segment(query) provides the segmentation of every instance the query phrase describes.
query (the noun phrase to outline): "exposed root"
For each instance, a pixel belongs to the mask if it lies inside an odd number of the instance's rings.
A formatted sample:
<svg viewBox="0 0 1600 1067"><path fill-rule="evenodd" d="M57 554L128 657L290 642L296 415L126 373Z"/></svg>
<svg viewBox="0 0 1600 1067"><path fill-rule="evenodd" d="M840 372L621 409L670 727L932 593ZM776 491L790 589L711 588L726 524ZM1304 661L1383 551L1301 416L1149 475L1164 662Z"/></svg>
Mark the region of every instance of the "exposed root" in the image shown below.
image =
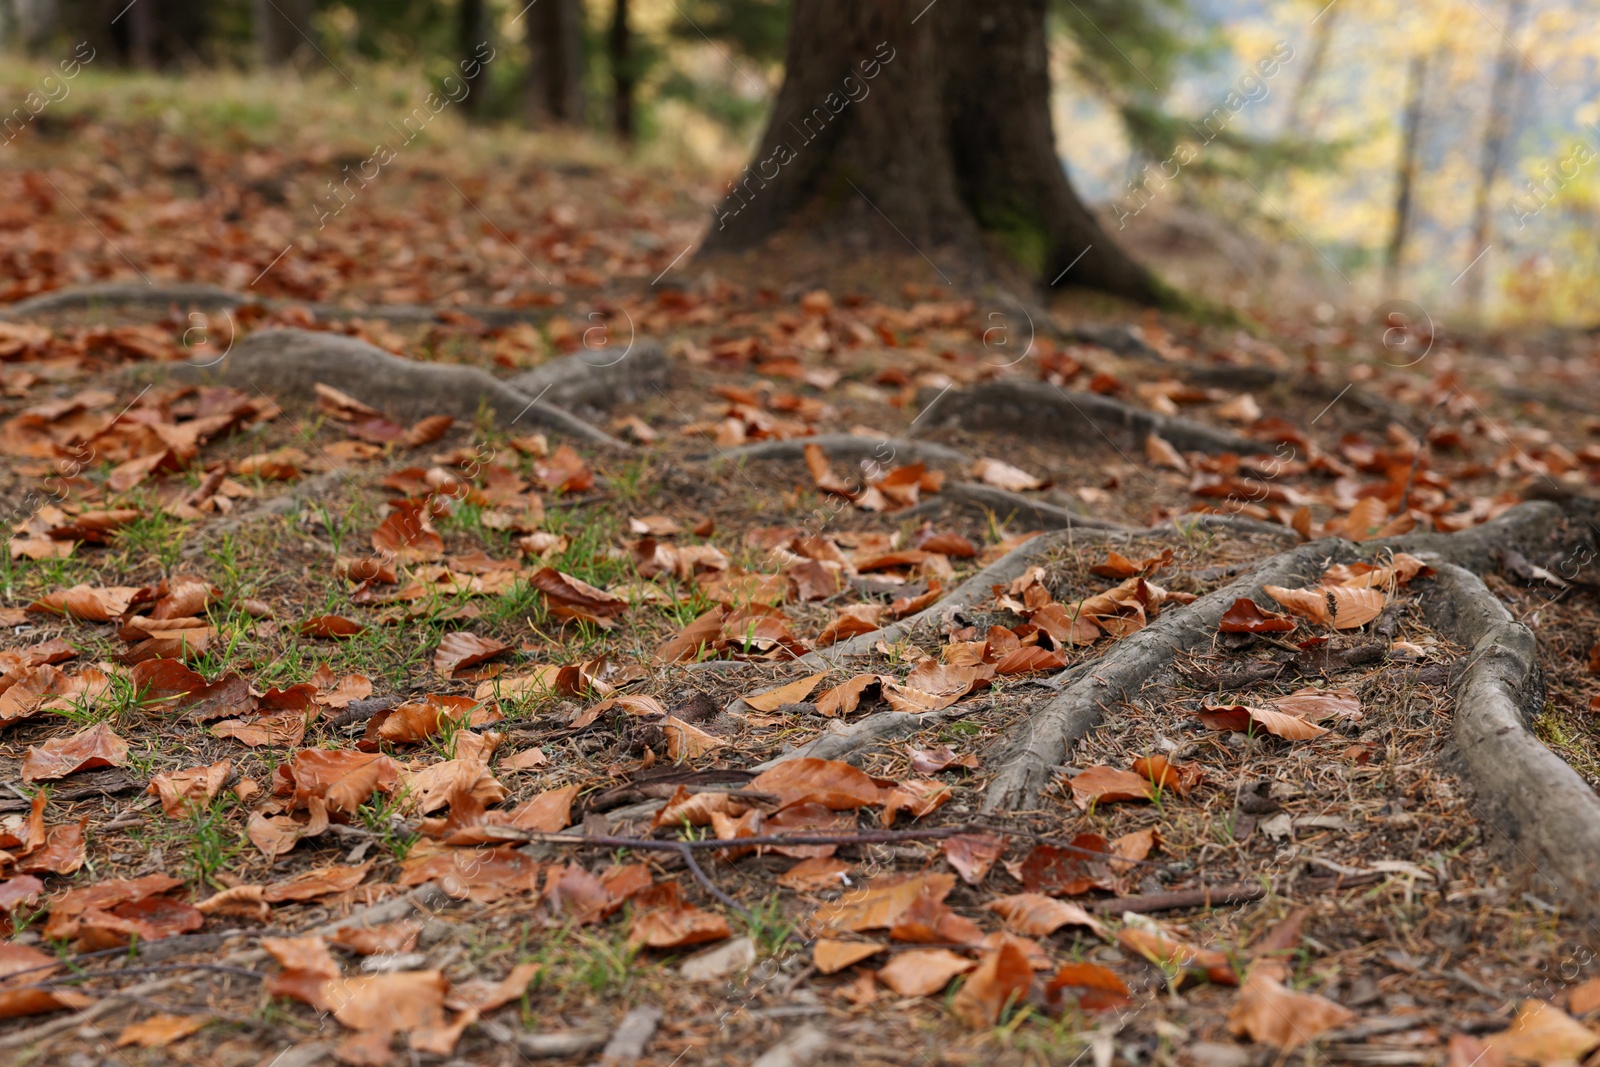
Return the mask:
<svg viewBox="0 0 1600 1067"><path fill-rule="evenodd" d="M797 461L803 458L806 445L819 445L830 458L850 462L874 462L883 467L891 467L898 463L920 461L964 467L971 465L971 458L957 449L929 442L848 434L825 434L808 437L759 442L690 457L694 461L734 462Z"/></svg>
<svg viewBox="0 0 1600 1067"><path fill-rule="evenodd" d="M315 331L272 329L253 334L242 341L213 368L179 365L173 373L199 381L216 380L238 388L260 391L274 398L310 399L318 382L334 387L397 418L419 418L440 413L471 421L481 409L490 411L501 428L545 429L593 444L627 451L628 445L558 407L526 395L475 367L404 360L355 338Z"/></svg>
<svg viewBox="0 0 1600 1067"><path fill-rule="evenodd" d="M611 348L587 351L551 360L533 369L505 380L505 385L532 398L568 411L605 411L622 403L641 399L664 387L668 381L669 362L659 343L653 340L639 339L629 348Z"/></svg>
<svg viewBox="0 0 1600 1067"><path fill-rule="evenodd" d="M1179 653L1199 648L1214 639L1219 618L1238 597L1260 597L1262 584L1297 585L1314 574L1341 543L1322 539L1272 557L1242 577L1188 605L1166 610L1154 622L1116 644L1085 672L1010 733L999 756L989 762L997 768L985 790L983 812L1030 809L1049 781L1053 768L1062 763L1068 746L1079 740L1099 722L1106 708L1134 697L1144 685L1168 667Z"/></svg>
<svg viewBox="0 0 1600 1067"><path fill-rule="evenodd" d="M183 307L230 309L257 302L254 298L212 284L171 282L154 285L132 282L104 282L50 291L15 303L0 310L4 318L15 319L59 311L121 306L165 307L174 304Z"/></svg>
<svg viewBox="0 0 1600 1067"><path fill-rule="evenodd" d="M1278 524L1266 522L1238 514L1224 513L1193 513L1179 516L1149 528L1146 532L1152 535L1160 535L1173 532L1185 537L1192 537L1199 531L1226 530L1242 536L1268 536L1284 542L1298 542L1301 536L1291 528Z"/></svg>
<svg viewBox="0 0 1600 1067"><path fill-rule="evenodd" d="M1497 550L1513 548L1540 559L1588 544L1589 530L1565 521L1568 512L1595 507L1593 502L1573 502L1566 511L1550 502L1524 503L1486 524L1453 535L1421 534L1358 545L1335 539L1318 540L1269 558L1246 574L1189 605L1166 612L1152 624L1118 643L1083 675L1012 732L995 764L999 768L986 789L983 811L1014 810L1031 807L1070 746L1098 724L1106 708L1129 699L1171 667L1176 655L1202 647L1214 639L1219 618L1237 597L1258 597L1263 584L1297 586L1333 562L1349 561L1382 550L1405 550L1440 562L1490 570Z"/></svg>
<svg viewBox="0 0 1600 1067"><path fill-rule="evenodd" d="M1478 576L1458 566L1443 564L1421 600L1429 623L1471 652L1457 667L1454 680L1454 736L1461 763L1475 794L1474 813L1498 832L1490 836L1514 862L1541 882L1540 891L1583 913L1595 914L1594 886L1600 885L1600 798L1571 766L1540 742L1529 729L1530 720L1544 702L1535 636L1524 624L1518 623Z"/></svg>
<svg viewBox="0 0 1600 1067"><path fill-rule="evenodd" d="M131 282L104 282L53 290L0 308L0 319L18 319L70 310L137 307L164 308L175 305L181 308L231 310L251 304L270 308L297 307L309 309L319 320L370 319L398 323L425 323L447 321L444 316L458 317L464 315L495 327L521 322L543 322L559 310L559 305L514 308L492 307L453 307L444 309L421 305L378 305L362 307L315 303L289 299L269 299L207 283L163 282L155 285Z"/></svg>
<svg viewBox="0 0 1600 1067"><path fill-rule="evenodd" d="M1106 440L1121 448L1142 451L1147 435L1156 433L1178 449L1217 453L1257 454L1268 450L1264 443L1185 419L1161 415L1096 394L1069 391L1037 381L999 380L943 393L924 408L915 427L919 435L941 427L958 426L969 429L1022 432L1054 439L1087 442Z"/></svg>
<svg viewBox="0 0 1600 1067"><path fill-rule="evenodd" d="M901 518L910 518L935 513L951 506L993 514L1000 522L1015 522L1025 529L1055 530L1073 528L1134 533L1134 528L1109 521L1078 514L1065 508L1009 491L977 483L962 482L946 486L935 496L896 515Z"/></svg>
<svg viewBox="0 0 1600 1067"><path fill-rule="evenodd" d="M836 719L827 731L804 745L757 765L755 770L764 770L788 760L805 757L857 762L878 744L911 736L924 729L965 715L979 709L957 705L950 708L922 713L880 712L846 725Z"/></svg>

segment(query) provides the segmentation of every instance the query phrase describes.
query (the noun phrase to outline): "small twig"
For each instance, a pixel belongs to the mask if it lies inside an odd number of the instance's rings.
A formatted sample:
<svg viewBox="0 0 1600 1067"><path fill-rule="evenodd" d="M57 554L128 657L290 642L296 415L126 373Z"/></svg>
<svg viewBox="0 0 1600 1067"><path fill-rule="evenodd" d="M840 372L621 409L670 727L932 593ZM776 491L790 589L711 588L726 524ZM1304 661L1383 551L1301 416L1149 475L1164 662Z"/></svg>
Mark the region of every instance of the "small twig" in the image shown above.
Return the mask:
<svg viewBox="0 0 1600 1067"><path fill-rule="evenodd" d="M695 857L692 849L688 847L689 842L678 842L678 851L690 872L701 885L717 900L749 921L754 921L751 913L715 884L700 865Z"/></svg>
<svg viewBox="0 0 1600 1067"><path fill-rule="evenodd" d="M396 695L352 700L343 711L327 720L327 724L333 728L340 728L370 719L379 712L390 710L400 704L406 698Z"/></svg>
<svg viewBox="0 0 1600 1067"><path fill-rule="evenodd" d="M1265 892L1259 884L1240 883L1236 884L1098 900L1087 905L1087 910L1098 913L1145 913L1201 907L1209 907L1246 903L1263 898Z"/></svg>

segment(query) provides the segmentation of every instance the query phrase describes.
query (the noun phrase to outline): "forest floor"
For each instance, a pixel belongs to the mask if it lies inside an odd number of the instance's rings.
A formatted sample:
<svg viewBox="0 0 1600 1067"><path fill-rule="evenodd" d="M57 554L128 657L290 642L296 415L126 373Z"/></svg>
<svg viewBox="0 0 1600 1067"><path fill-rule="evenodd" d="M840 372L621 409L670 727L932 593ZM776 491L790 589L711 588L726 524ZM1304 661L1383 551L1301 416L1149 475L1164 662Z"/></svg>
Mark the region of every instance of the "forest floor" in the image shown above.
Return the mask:
<svg viewBox="0 0 1600 1067"><path fill-rule="evenodd" d="M1452 753L1452 672L1463 653L1419 612L1427 561L1358 546L1393 534L1481 526L1529 497L1583 494L1600 476L1600 348L1588 334L1467 338L1262 313L1227 325L1062 296L1042 315L1006 298L951 293L934 272L876 290L744 287L685 256L708 216L672 173L446 139L403 154L320 228L307 206L349 158L305 136L221 142L154 104L143 113L71 112L16 146L0 175L0 300L104 281L215 283L249 298L226 314L173 301L44 309L0 321L0 487L12 529L0 579L0 1051L13 1064L521 1062L868 1064L1120 1062L1168 1065L1566 1063L1600 1048L1595 928L1541 895L1474 804ZM175 376L274 325L347 334L415 361L471 365L503 378L573 353L666 351L667 374L586 416L624 442L612 448L480 418L407 418L363 409L359 389L300 399ZM1354 540L1357 562L1319 568L1310 599L1260 597L1073 745L1028 808L986 809L985 791L1041 709L1136 633L1313 536ZM1600 609L1594 584L1550 582L1516 556L1485 581L1539 640L1547 697L1532 729L1594 786L1600 783ZM930 403L998 379L1108 398L1259 441L1261 455L1207 454L1108 426L1069 440L1048 419L996 427L918 426ZM840 433L891 441L868 467L817 455L728 459L741 446ZM814 741L914 711L924 718L849 755L759 765ZM1030 543L1049 550L945 619L936 605L965 579ZM863 643L820 665L797 658L933 606L938 625ZM955 449L916 463L896 451L910 439ZM1042 532L1060 514L1117 525ZM1202 512L1259 521L1200 526Z"/></svg>

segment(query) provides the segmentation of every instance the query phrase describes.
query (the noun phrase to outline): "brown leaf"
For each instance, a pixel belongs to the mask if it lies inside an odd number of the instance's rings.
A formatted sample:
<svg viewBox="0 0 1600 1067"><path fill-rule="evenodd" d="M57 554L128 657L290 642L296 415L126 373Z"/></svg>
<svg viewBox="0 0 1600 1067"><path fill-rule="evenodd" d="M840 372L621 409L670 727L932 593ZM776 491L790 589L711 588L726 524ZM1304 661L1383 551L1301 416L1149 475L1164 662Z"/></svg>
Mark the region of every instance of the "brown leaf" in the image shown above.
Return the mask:
<svg viewBox="0 0 1600 1067"><path fill-rule="evenodd" d="M11 941L0 941L0 1020L50 1012L67 1008L83 1008L93 1002L93 998L69 989L36 989L20 988L45 981L63 964L58 958L32 947Z"/></svg>
<svg viewBox="0 0 1600 1067"><path fill-rule="evenodd" d="M814 915L815 922L824 927L855 932L870 929L892 927L902 913L926 893L934 900L942 900L954 886L955 878L948 874L935 872L908 876L881 876L868 885L847 893L837 901L823 905Z"/></svg>
<svg viewBox="0 0 1600 1067"><path fill-rule="evenodd" d="M218 795L231 772L231 761L225 759L211 765L190 768L174 772L157 773L152 779L145 792L159 796L164 813L167 817L177 819L188 818L195 809L205 807Z"/></svg>
<svg viewBox="0 0 1600 1067"><path fill-rule="evenodd" d="M362 955L401 953L413 951L423 923L414 919L387 923L376 926L361 926L343 927L328 935L327 940L331 943Z"/></svg>
<svg viewBox="0 0 1600 1067"><path fill-rule="evenodd" d="M801 678L770 690L745 696L744 702L755 710L762 712L771 712L783 705L801 702L813 691L818 683L827 675L826 671Z"/></svg>
<svg viewBox="0 0 1600 1067"><path fill-rule="evenodd" d="M347 639L363 633L367 629L365 625L339 615L327 614L308 618L300 625L297 632L304 636L333 639Z"/></svg>
<svg viewBox="0 0 1600 1067"><path fill-rule="evenodd" d="M1238 598L1219 619L1219 631L1226 633L1243 633L1288 632L1295 629L1296 623L1286 615L1268 611L1247 598Z"/></svg>
<svg viewBox="0 0 1600 1067"><path fill-rule="evenodd" d="M312 900L322 896L348 891L361 883L374 862L370 860L363 864L352 866L331 865L304 871L289 879L271 884L264 888L263 899L269 903Z"/></svg>
<svg viewBox="0 0 1600 1067"><path fill-rule="evenodd" d="M994 1026L999 1021L1005 1008L1024 999L1032 984L1033 969L1024 950L1013 939L1005 939L996 950L986 953L951 1002L951 1010L970 1027L978 1029Z"/></svg>
<svg viewBox="0 0 1600 1067"><path fill-rule="evenodd" d="M1259 965L1253 968L1239 992L1228 1017L1229 1032L1237 1036L1247 1036L1253 1041L1274 1045L1287 1052L1313 1041L1320 1034L1353 1021L1356 1017L1353 1012L1323 997L1290 990L1269 974L1272 968ZM1591 1035L1589 1048L1600 1041Z"/></svg>
<svg viewBox="0 0 1600 1067"><path fill-rule="evenodd" d="M1011 491L1024 491L1044 488L1048 483L1025 472L1016 467L998 460L984 458L978 460L974 465L972 473L980 482Z"/></svg>
<svg viewBox="0 0 1600 1067"><path fill-rule="evenodd" d="M1274 598L1292 614L1338 629L1351 629L1371 621L1381 615L1386 602L1385 593L1376 589L1341 586L1318 586L1307 589L1292 589L1264 584L1263 591Z"/></svg>
<svg viewBox="0 0 1600 1067"><path fill-rule="evenodd" d="M26 611L41 612L64 616L75 621L108 622L126 613L133 597L141 591L130 587L92 587L81 584L63 591L48 594L28 606Z"/></svg>
<svg viewBox="0 0 1600 1067"><path fill-rule="evenodd" d="M1215 950L1197 948L1178 938L1166 933L1153 923L1126 925L1115 932L1116 941L1126 949L1171 972L1175 970L1192 971L1202 974L1211 982L1221 985L1238 985L1238 978L1228 954Z"/></svg>
<svg viewBox="0 0 1600 1067"><path fill-rule="evenodd" d="M1162 754L1151 757L1136 758L1132 765L1133 772L1148 780L1158 790L1172 790L1182 797L1187 797L1204 779L1204 769L1198 764L1172 764Z"/></svg>
<svg viewBox="0 0 1600 1067"><path fill-rule="evenodd" d="M591 621L607 629L611 619L623 613L628 608L628 601L547 566L539 569L527 579L529 584L544 594L549 612L559 617Z"/></svg>
<svg viewBox="0 0 1600 1067"><path fill-rule="evenodd" d="M508 824L517 828L534 832L555 833L565 829L571 825L571 806L579 791L579 786L572 785L545 791L520 805L510 813Z"/></svg>
<svg viewBox="0 0 1600 1067"><path fill-rule="evenodd" d="M883 790L864 772L844 762L805 757L784 761L751 780L749 787L752 791L773 794L779 798L780 807L789 807L800 804L817 803L833 810L846 810L867 806L877 806L883 802Z"/></svg>
<svg viewBox="0 0 1600 1067"><path fill-rule="evenodd" d="M677 948L731 937L732 932L725 918L719 914L701 909L683 899L676 882L664 882L634 896L635 909L628 937L629 945L657 948Z"/></svg>
<svg viewBox="0 0 1600 1067"><path fill-rule="evenodd" d="M827 647L853 637L874 632L880 629L880 619L883 609L879 604L857 604L841 608L835 618L829 621L814 642L817 647Z"/></svg>
<svg viewBox="0 0 1600 1067"><path fill-rule="evenodd" d="M726 745L725 741L691 724L669 715L660 723L665 735L668 757L675 762L697 759Z"/></svg>
<svg viewBox="0 0 1600 1067"><path fill-rule="evenodd" d="M1105 766L1096 766L1087 769L1074 777L1069 782L1075 804L1085 811L1092 805L1130 800L1150 800L1154 795L1151 779L1133 771L1119 770Z"/></svg>
<svg viewBox="0 0 1600 1067"><path fill-rule="evenodd" d="M855 711L866 690L879 683L879 677L874 674L859 674L838 685L822 692L817 698L816 705L819 714L829 717L845 714Z"/></svg>
<svg viewBox="0 0 1600 1067"><path fill-rule="evenodd" d="M212 1021L210 1015L202 1014L182 1016L158 1013L143 1020L125 1026L113 1044L120 1049L134 1044L142 1048L161 1048L200 1030Z"/></svg>
<svg viewBox="0 0 1600 1067"><path fill-rule="evenodd" d="M813 964L819 973L825 975L832 974L884 950L885 946L873 942L853 941L819 938L813 944Z"/></svg>
<svg viewBox="0 0 1600 1067"><path fill-rule="evenodd" d="M994 863L1004 852L1006 841L1003 837L987 834L961 834L945 838L942 843L942 849L947 861L966 884L975 886L980 884Z"/></svg>
<svg viewBox="0 0 1600 1067"><path fill-rule="evenodd" d="M443 677L451 678L464 668L478 665L511 649L511 645L494 638L487 638L468 632L452 632L442 636L433 661L434 670Z"/></svg>
<svg viewBox="0 0 1600 1067"><path fill-rule="evenodd" d="M842 888L846 883L844 876L852 869L850 864L832 857L813 857L801 860L775 879L776 883L797 892L811 892L820 890Z"/></svg>
<svg viewBox="0 0 1600 1067"><path fill-rule="evenodd" d="M1104 931L1101 923L1080 906L1039 893L1023 893L998 898L985 905L985 909L998 913L1009 928L1020 934L1036 937L1047 936L1064 925L1083 926L1102 936Z"/></svg>
<svg viewBox="0 0 1600 1067"><path fill-rule="evenodd" d="M1066 659L1063 653L1058 650L1049 650L1036 645L1019 647L999 657L994 664L995 673L1002 675L1011 675L1053 670L1058 670L1066 665Z"/></svg>
<svg viewBox="0 0 1600 1067"><path fill-rule="evenodd" d="M36 748L30 746L22 762L21 775L25 781L59 779L81 770L127 765L128 744L112 731L108 723L102 722L64 739L51 739Z"/></svg>
<svg viewBox="0 0 1600 1067"><path fill-rule="evenodd" d="M1539 1064L1580 1061L1600 1043L1600 1036L1553 1005L1535 998L1523 1001L1510 1028L1483 1038L1485 1045L1502 1053L1509 1059Z"/></svg>
<svg viewBox="0 0 1600 1067"><path fill-rule="evenodd" d="M1045 987L1045 997L1052 1005L1058 1000L1063 990L1083 990L1077 996L1079 1008L1090 1011L1105 1011L1123 1007L1131 1002L1128 987L1113 971L1097 963L1082 961L1063 964Z"/></svg>
<svg viewBox="0 0 1600 1067"><path fill-rule="evenodd" d="M953 977L971 970L978 965L975 961L944 949L919 949L896 953L888 964L877 971L877 979L901 996L928 996L939 992L945 988Z"/></svg>
<svg viewBox="0 0 1600 1067"><path fill-rule="evenodd" d="M1145 442L1146 457L1155 465L1178 471L1182 473L1189 473L1190 467L1175 447L1153 432L1147 435Z"/></svg>
<svg viewBox="0 0 1600 1067"><path fill-rule="evenodd" d="M1084 893L1109 881L1109 845L1101 835L1081 832L1071 839L1072 849L1042 844L1034 847L1017 868L1017 876L1028 892L1070 896Z"/></svg>
<svg viewBox="0 0 1600 1067"><path fill-rule="evenodd" d="M426 508L419 505L403 504L396 506L374 531L371 537L372 547L385 559L408 563L436 560L442 556L444 548L443 539L434 531Z"/></svg>
<svg viewBox="0 0 1600 1067"><path fill-rule="evenodd" d="M881 822L884 827L891 827L898 812L905 811L918 818L928 814L953 798L954 794L949 786L941 782L926 779L918 780L914 779L897 783L884 795Z"/></svg>
<svg viewBox="0 0 1600 1067"><path fill-rule="evenodd" d="M1361 718L1360 703L1354 691L1347 687L1324 689L1306 687L1285 696L1269 698L1268 703L1280 712L1311 721L1317 721L1328 718L1357 719Z"/></svg>

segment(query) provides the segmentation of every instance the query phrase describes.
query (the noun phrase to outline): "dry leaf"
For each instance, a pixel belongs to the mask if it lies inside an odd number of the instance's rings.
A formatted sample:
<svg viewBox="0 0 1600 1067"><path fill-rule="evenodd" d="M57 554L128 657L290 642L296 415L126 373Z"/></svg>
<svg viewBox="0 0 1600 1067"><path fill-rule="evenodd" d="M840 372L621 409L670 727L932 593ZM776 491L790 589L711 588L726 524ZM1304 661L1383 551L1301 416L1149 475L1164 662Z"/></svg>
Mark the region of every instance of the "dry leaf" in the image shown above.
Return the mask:
<svg viewBox="0 0 1600 1067"><path fill-rule="evenodd" d="M1075 803L1084 811L1094 804L1131 800L1150 800L1155 792L1150 779L1133 771L1119 770L1105 766L1094 766L1073 777L1069 782Z"/></svg>
<svg viewBox="0 0 1600 1067"><path fill-rule="evenodd" d="M1502 1053L1509 1059L1538 1064L1580 1061L1600 1043L1600 1036L1558 1008L1544 1001L1529 999L1523 1002L1510 1028L1483 1038L1485 1045Z"/></svg>
<svg viewBox="0 0 1600 1067"><path fill-rule="evenodd" d="M1270 975L1271 967L1258 966L1253 969L1240 989L1228 1017L1229 1032L1237 1036L1247 1036L1253 1041L1274 1045L1286 1051L1297 1048L1312 1041L1320 1034L1353 1021L1356 1017L1353 1012L1323 997L1290 990ZM1590 1044L1600 1043L1596 1038Z"/></svg>
<svg viewBox="0 0 1600 1067"><path fill-rule="evenodd" d="M761 712L772 712L783 705L801 702L812 692L827 672L822 672L801 678L770 690L745 696L744 702L755 710Z"/></svg>
<svg viewBox="0 0 1600 1067"><path fill-rule="evenodd" d="M51 739L36 748L30 746L22 762L21 775L25 781L59 779L78 771L106 767L124 766L127 762L128 744L114 733L108 723L102 722L64 739Z"/></svg>
<svg viewBox="0 0 1600 1067"><path fill-rule="evenodd" d="M903 996L930 996L944 989L952 978L976 967L975 961L944 949L919 949L897 953L888 964L878 970L875 977L895 992Z"/></svg>
<svg viewBox="0 0 1600 1067"><path fill-rule="evenodd" d="M885 946L873 942L849 941L820 938L813 943L813 963L819 973L826 975L834 973L884 950Z"/></svg>
<svg viewBox="0 0 1600 1067"><path fill-rule="evenodd" d="M1013 939L1005 938L997 949L986 953L951 1002L951 1010L970 1027L977 1029L995 1026L1007 1006L1023 1001L1032 984L1033 968L1024 949Z"/></svg>

